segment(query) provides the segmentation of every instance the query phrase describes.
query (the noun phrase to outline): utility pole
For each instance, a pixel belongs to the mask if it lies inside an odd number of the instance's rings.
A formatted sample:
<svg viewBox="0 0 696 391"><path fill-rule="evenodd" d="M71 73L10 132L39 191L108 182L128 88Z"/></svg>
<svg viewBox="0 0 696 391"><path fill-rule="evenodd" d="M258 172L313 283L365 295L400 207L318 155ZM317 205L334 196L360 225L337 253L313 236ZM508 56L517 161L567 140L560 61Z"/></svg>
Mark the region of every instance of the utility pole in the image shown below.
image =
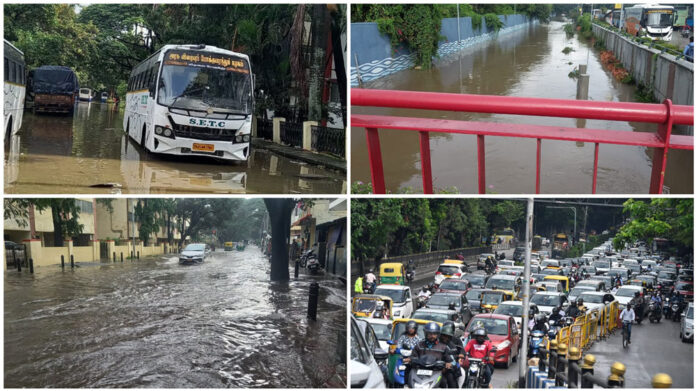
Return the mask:
<svg viewBox="0 0 696 391"><path fill-rule="evenodd" d="M460 17L459 8L459 4L457 4L457 23L458 37L458 41L461 41L460 24Z"/></svg>
<svg viewBox="0 0 696 391"><path fill-rule="evenodd" d="M523 286L523 294L522 298L523 302L522 323L522 345L520 350L525 356L528 348L528 337L529 333L528 326L530 282L530 270L531 254L533 234L533 215L534 199L530 197L527 201L526 230L525 237L525 256ZM519 369L517 388L524 388L526 385L525 379L527 370L526 365L526 359L522 358L518 359Z"/></svg>

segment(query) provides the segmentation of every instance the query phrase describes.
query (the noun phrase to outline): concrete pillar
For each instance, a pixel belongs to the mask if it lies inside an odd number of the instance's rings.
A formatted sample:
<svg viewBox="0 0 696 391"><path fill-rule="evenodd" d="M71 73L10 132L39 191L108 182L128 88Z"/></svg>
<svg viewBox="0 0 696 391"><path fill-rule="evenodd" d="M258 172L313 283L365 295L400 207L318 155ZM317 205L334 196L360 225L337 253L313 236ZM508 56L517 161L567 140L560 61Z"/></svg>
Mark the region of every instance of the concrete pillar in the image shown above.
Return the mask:
<svg viewBox="0 0 696 391"><path fill-rule="evenodd" d="M273 120L273 142L279 144L281 143L280 132L280 123L286 121L285 118L279 117L274 117Z"/></svg>
<svg viewBox="0 0 696 391"><path fill-rule="evenodd" d="M303 137L302 146L304 150L312 150L312 126L318 126L318 122L314 121L303 121Z"/></svg>
<svg viewBox="0 0 696 391"><path fill-rule="evenodd" d="M67 245L68 249L68 258L72 255L74 255L74 251L73 240L69 240L71 239L65 241Z"/></svg>
<svg viewBox="0 0 696 391"><path fill-rule="evenodd" d="M92 261L99 261L101 260L100 253L100 245L101 245L99 240L93 240L91 241L92 253Z"/></svg>
<svg viewBox="0 0 696 391"><path fill-rule="evenodd" d="M252 115L251 137L255 138L258 137L257 134L257 117Z"/></svg>
<svg viewBox="0 0 696 391"><path fill-rule="evenodd" d="M108 257L111 261L112 259L112 253L116 251L115 248L115 241L113 240L107 240L106 243L108 250Z"/></svg>
<svg viewBox="0 0 696 391"><path fill-rule="evenodd" d="M576 98L578 100L588 100L589 80L589 76L587 73L587 65L579 65L579 73L577 81L577 85Z"/></svg>
<svg viewBox="0 0 696 391"><path fill-rule="evenodd" d="M51 260L42 259L42 243L40 239L26 239L21 242L26 245L26 255L27 259L29 258L33 258L35 262L35 266L43 264ZM56 259L51 261L56 262ZM7 262L4 262L5 266Z"/></svg>

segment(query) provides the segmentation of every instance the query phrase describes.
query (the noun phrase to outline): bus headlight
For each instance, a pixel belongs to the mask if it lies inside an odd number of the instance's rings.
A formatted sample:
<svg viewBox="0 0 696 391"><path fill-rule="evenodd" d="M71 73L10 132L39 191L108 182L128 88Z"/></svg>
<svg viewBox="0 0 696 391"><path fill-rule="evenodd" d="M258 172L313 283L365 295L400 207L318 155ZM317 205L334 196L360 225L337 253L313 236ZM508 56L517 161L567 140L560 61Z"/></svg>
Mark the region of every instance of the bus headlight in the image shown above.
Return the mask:
<svg viewBox="0 0 696 391"><path fill-rule="evenodd" d="M163 133L163 128L159 126L155 126L155 134L160 135Z"/></svg>
<svg viewBox="0 0 696 391"><path fill-rule="evenodd" d="M237 143L241 143L244 137L245 136L239 135L238 134L235 138L235 142Z"/></svg>
<svg viewBox="0 0 696 391"><path fill-rule="evenodd" d="M250 140L250 135L247 134L243 136L243 141L245 142L249 142Z"/></svg>
<svg viewBox="0 0 696 391"><path fill-rule="evenodd" d="M164 131L164 136L168 137L172 137L173 134L171 129L167 128L165 128Z"/></svg>

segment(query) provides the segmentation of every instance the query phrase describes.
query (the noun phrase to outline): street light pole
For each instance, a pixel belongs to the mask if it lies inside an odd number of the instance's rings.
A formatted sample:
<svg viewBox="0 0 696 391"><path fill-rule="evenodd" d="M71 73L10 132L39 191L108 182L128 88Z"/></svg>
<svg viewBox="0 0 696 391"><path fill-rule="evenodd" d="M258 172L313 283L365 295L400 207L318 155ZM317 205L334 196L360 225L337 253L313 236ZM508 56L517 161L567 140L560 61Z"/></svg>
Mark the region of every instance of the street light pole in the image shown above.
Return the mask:
<svg viewBox="0 0 696 391"><path fill-rule="evenodd" d="M525 235L525 255L523 288L523 300L522 325L522 343L520 352L525 358L528 347L528 336L529 332L528 327L529 321L528 317L529 313L530 273L531 252L533 236L533 215L534 199L530 197L527 201L526 232ZM518 358L519 367L518 382L517 388L525 388L526 384L525 380L526 376L526 360L523 358Z"/></svg>

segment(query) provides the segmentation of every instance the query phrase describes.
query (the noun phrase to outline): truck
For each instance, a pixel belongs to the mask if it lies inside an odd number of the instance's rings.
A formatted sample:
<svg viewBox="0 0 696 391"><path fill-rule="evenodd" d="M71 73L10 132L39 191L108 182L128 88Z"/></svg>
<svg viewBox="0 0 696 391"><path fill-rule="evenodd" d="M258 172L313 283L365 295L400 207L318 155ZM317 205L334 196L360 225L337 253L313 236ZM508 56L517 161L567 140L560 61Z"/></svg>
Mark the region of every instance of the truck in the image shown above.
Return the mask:
<svg viewBox="0 0 696 391"><path fill-rule="evenodd" d="M79 92L79 83L76 75L71 68L62 66L42 66L31 71L29 77L29 93L33 99L33 112L65 113L73 116L76 99Z"/></svg>

